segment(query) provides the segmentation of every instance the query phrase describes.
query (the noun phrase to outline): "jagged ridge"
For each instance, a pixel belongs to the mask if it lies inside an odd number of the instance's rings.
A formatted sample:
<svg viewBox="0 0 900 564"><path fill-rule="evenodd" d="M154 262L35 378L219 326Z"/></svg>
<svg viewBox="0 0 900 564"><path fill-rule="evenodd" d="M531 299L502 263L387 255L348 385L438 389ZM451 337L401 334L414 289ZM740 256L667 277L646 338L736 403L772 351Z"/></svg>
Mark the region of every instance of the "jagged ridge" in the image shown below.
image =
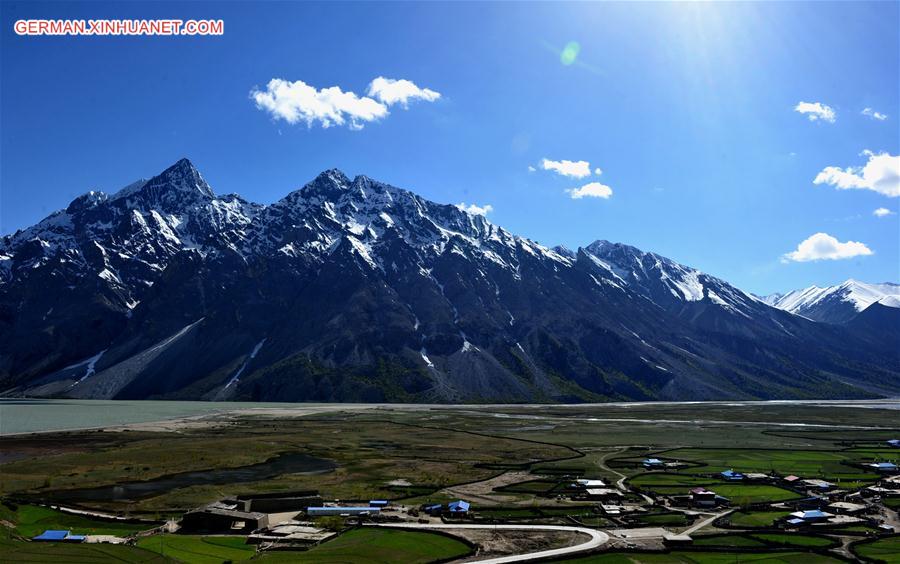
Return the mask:
<svg viewBox="0 0 900 564"><path fill-rule="evenodd" d="M0 240L0 379L9 393L86 397L376 401L548 401L816 397L864 397L895 392L900 386L897 355L846 328L823 326L772 307L721 280L652 253L600 240L579 250L551 249L514 235L483 218L363 176L350 179L338 170L327 170L303 188L266 207L232 195L218 197L185 158L156 177L135 183L112 195L91 191L40 223Z"/></svg>

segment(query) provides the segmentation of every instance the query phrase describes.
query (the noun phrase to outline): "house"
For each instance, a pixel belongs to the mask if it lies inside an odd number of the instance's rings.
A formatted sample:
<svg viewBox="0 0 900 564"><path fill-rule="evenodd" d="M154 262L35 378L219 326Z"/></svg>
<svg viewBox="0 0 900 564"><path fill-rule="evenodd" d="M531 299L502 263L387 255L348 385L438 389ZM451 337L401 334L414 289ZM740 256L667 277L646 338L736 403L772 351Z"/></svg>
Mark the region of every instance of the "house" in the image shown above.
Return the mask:
<svg viewBox="0 0 900 564"><path fill-rule="evenodd" d="M65 530L45 530L43 533L32 538L33 541L46 542L66 542L79 543L85 540L85 535L75 535L71 534L71 531Z"/></svg>
<svg viewBox="0 0 900 564"><path fill-rule="evenodd" d="M247 544L260 544L276 542L281 547L306 548L335 536L335 532L322 529L294 520L288 520L265 530L251 534L247 539Z"/></svg>
<svg viewBox="0 0 900 564"><path fill-rule="evenodd" d="M825 522L833 516L833 514L818 510L806 510L804 511L791 512L790 517L794 518L787 522L791 522L793 520L800 520L802 524L807 524Z"/></svg>
<svg viewBox="0 0 900 564"><path fill-rule="evenodd" d="M900 439L893 439L886 441L889 446L896 448L900 448Z"/></svg>
<svg viewBox="0 0 900 564"><path fill-rule="evenodd" d="M833 488L835 484L819 479L809 479L805 480L802 480L802 484L807 487L813 489L823 490L827 490Z"/></svg>
<svg viewBox="0 0 900 564"><path fill-rule="evenodd" d="M429 515L438 516L442 514L443 510L443 504L434 504L432 505L428 505L423 507L423 511Z"/></svg>
<svg viewBox="0 0 900 564"><path fill-rule="evenodd" d="M728 481L740 481L744 480L745 476L741 472L736 472L732 469L721 472L720 474L722 478Z"/></svg>
<svg viewBox="0 0 900 564"><path fill-rule="evenodd" d="M306 514L311 517L326 516L355 516L376 514L380 513L380 508L368 506L325 506L321 507L309 507Z"/></svg>
<svg viewBox="0 0 900 564"><path fill-rule="evenodd" d="M680 546L689 545L694 541L689 535L685 534L677 534L669 532L665 532L663 539L665 545L670 546Z"/></svg>
<svg viewBox="0 0 900 564"><path fill-rule="evenodd" d="M654 469L661 468L665 467L665 463L661 460L657 458L648 458L642 461L642 465L647 469Z"/></svg>
<svg viewBox="0 0 900 564"><path fill-rule="evenodd" d="M794 500L788 500L783 503L783 505L799 510L816 509L820 509L826 506L829 500L817 496L812 496Z"/></svg>
<svg viewBox="0 0 900 564"><path fill-rule="evenodd" d="M771 478L767 474L761 473L748 473L745 475L747 480L752 481L765 481Z"/></svg>
<svg viewBox="0 0 900 564"><path fill-rule="evenodd" d="M577 479L576 482L576 487L589 488L602 488L607 485L601 480L597 479Z"/></svg>
<svg viewBox="0 0 900 564"><path fill-rule="evenodd" d="M304 511L311 506L320 506L324 503L316 490L304 490L302 491L291 491L242 495L237 496L235 501L243 511L266 513L275 513L295 511Z"/></svg>
<svg viewBox="0 0 900 564"><path fill-rule="evenodd" d="M389 501L385 500L370 500L369 502L369 506L372 507L384 508L388 506L389 505Z"/></svg>
<svg viewBox="0 0 900 564"><path fill-rule="evenodd" d="M704 507L702 506L710 507L716 505L716 494L714 491L708 490L702 487L698 487L690 490L691 505Z"/></svg>
<svg viewBox="0 0 900 564"><path fill-rule="evenodd" d="M621 505L613 505L601 504L601 509L604 514L611 516L617 516L622 514L627 509Z"/></svg>
<svg viewBox="0 0 900 564"><path fill-rule="evenodd" d="M880 473L888 473L892 474L898 472L898 467L895 463L889 462L878 462L866 465L876 470L876 471Z"/></svg>
<svg viewBox="0 0 900 564"><path fill-rule="evenodd" d="M222 502L214 502L202 508L185 513L180 524L182 532L217 533L248 533L268 526L268 515L264 513L244 511L240 509L238 504Z"/></svg>
<svg viewBox="0 0 900 564"><path fill-rule="evenodd" d="M466 515L471 507L468 501L458 500L448 504L448 512L452 515Z"/></svg>
<svg viewBox="0 0 900 564"><path fill-rule="evenodd" d="M801 479L798 476L794 475L790 475L783 478L783 481L787 482L789 484L793 484Z"/></svg>
<svg viewBox="0 0 900 564"><path fill-rule="evenodd" d="M870 495L874 495L884 497L900 497L900 489L887 488L879 486L869 486L863 491Z"/></svg>
<svg viewBox="0 0 900 564"><path fill-rule="evenodd" d="M585 490L585 494L584 497L589 500L597 500L620 499L625 495L621 491L611 488L590 488Z"/></svg>
<svg viewBox="0 0 900 564"><path fill-rule="evenodd" d="M828 505L827 508L836 513L843 514L848 514L850 515L859 513L867 509L867 505L848 502L835 502Z"/></svg>
<svg viewBox="0 0 900 564"><path fill-rule="evenodd" d="M713 507L721 505L726 505L730 503L728 499L702 487L697 487L690 490L690 496L691 504L697 507Z"/></svg>

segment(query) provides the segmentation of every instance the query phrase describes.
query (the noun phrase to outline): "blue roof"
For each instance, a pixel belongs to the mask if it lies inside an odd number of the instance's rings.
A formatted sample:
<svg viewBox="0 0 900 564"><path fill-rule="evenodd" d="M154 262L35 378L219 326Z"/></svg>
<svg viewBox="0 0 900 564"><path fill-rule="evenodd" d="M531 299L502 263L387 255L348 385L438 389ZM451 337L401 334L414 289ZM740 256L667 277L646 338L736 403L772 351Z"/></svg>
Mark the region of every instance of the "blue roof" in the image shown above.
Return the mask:
<svg viewBox="0 0 900 564"><path fill-rule="evenodd" d="M33 538L33 540L65 540L69 535L71 531L65 530L47 530L43 533Z"/></svg>
<svg viewBox="0 0 900 564"><path fill-rule="evenodd" d="M663 462L659 459L655 458L649 458L642 461L645 463L657 464Z"/></svg>
<svg viewBox="0 0 900 564"><path fill-rule="evenodd" d="M427 510L441 509L443 506L440 504L433 504L435 505L430 505L425 508Z"/></svg>
<svg viewBox="0 0 900 564"><path fill-rule="evenodd" d="M826 514L820 510L809 510L803 512L803 518L805 519L826 517Z"/></svg>
<svg viewBox="0 0 900 564"><path fill-rule="evenodd" d="M370 505L388 505L389 502L386 500L370 500Z"/></svg>
<svg viewBox="0 0 900 564"><path fill-rule="evenodd" d="M469 502L464 501L460 499L459 501L455 501L448 504L448 507L451 512L464 512L469 510L470 506Z"/></svg>
<svg viewBox="0 0 900 564"><path fill-rule="evenodd" d="M896 464L889 462L879 462L881 463L877 463L877 467L880 468L897 468Z"/></svg>
<svg viewBox="0 0 900 564"><path fill-rule="evenodd" d="M720 474L725 477L743 477L743 473L732 471L734 470L729 469L729 470L722 471Z"/></svg>
<svg viewBox="0 0 900 564"><path fill-rule="evenodd" d="M795 525L804 523L803 519L795 518L794 519L790 519L787 521L789 524L793 524Z"/></svg>
<svg viewBox="0 0 900 564"><path fill-rule="evenodd" d="M65 540L74 541L83 541L87 538L86 537L85 535L68 535Z"/></svg>

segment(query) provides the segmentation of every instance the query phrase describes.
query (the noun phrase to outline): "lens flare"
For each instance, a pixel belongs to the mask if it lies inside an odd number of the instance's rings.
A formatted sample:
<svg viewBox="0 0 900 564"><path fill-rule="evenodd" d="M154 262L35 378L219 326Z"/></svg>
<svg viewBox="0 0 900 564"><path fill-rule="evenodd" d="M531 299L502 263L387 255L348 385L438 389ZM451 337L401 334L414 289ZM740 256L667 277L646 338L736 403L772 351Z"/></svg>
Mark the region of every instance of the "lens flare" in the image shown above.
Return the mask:
<svg viewBox="0 0 900 564"><path fill-rule="evenodd" d="M580 45L578 42L572 41L567 43L560 55L560 60L562 64L567 66L571 65L575 62L580 51Z"/></svg>

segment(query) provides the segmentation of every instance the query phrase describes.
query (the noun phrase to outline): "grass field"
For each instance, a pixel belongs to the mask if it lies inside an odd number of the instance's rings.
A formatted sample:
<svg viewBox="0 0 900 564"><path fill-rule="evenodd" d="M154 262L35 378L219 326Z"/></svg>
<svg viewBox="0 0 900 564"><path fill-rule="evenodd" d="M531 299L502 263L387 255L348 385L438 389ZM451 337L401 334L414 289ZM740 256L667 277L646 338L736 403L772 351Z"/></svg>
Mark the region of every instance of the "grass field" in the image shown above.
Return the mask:
<svg viewBox="0 0 900 564"><path fill-rule="evenodd" d="M640 474L630 479L628 483L633 486L652 490L658 487L665 486L682 486L689 489L698 486L714 487L727 482L704 476L695 476L673 473L663 473L651 472L653 473Z"/></svg>
<svg viewBox="0 0 900 564"><path fill-rule="evenodd" d="M666 455L673 458L697 463L702 465L684 471L691 473L717 472L731 468L743 472L775 472L783 475L794 474L806 477L852 473L859 474L857 470L842 463L857 458L837 451L821 450L737 449L697 449L687 448L668 451Z"/></svg>
<svg viewBox="0 0 900 564"><path fill-rule="evenodd" d="M785 517L791 513L788 511L754 511L748 512L738 511L729 515L729 519L731 524L736 527L760 528L772 526L776 520Z"/></svg>
<svg viewBox="0 0 900 564"><path fill-rule="evenodd" d="M727 498L731 501L732 506L741 506L754 503L769 502L777 502L802 497L793 492L774 486L750 484L714 484L706 486L718 494ZM686 495L691 487L696 487L692 486L649 486L644 489L663 495Z"/></svg>
<svg viewBox="0 0 900 564"><path fill-rule="evenodd" d="M736 552L732 553L724 552L674 551L666 554L638 553L608 553L562 561L568 564L664 564L672 563L725 564L732 564L736 562L753 562L769 564L827 564L844 562L835 558L813 553L793 552Z"/></svg>
<svg viewBox="0 0 900 564"><path fill-rule="evenodd" d="M139 531L150 529L152 525L133 524L94 520L78 515L58 511L44 507L28 505L21 505L13 509L5 505L0 505L0 514L2 518L16 525L16 532L23 537L31 538L49 529L58 529L71 530L73 534L86 534L127 536Z"/></svg>
<svg viewBox="0 0 900 564"><path fill-rule="evenodd" d="M837 544L836 542L831 539L819 536L796 534L772 534L760 533L752 535L753 538L759 539L769 543L791 547L818 548L828 547Z"/></svg>
<svg viewBox="0 0 900 564"><path fill-rule="evenodd" d="M852 546L852 551L858 555L872 560L886 562L900 562L900 535L880 539L873 541L862 542Z"/></svg>
<svg viewBox="0 0 900 564"><path fill-rule="evenodd" d="M242 537L204 536L182 535L156 535L138 540L137 544L139 548L175 559L186 564L220 564L225 561L231 561L236 562L251 559L256 553L255 546L246 544L246 540Z"/></svg>
<svg viewBox="0 0 900 564"><path fill-rule="evenodd" d="M335 564L362 562L374 564L402 563L409 564L423 564L439 560L462 557L470 552L470 547L464 543L452 538L432 533L375 528L363 528L349 531L336 538L304 552L269 552L263 554L257 559L264 562Z"/></svg>
<svg viewBox="0 0 900 564"><path fill-rule="evenodd" d="M803 549L832 547L838 544L837 542L825 537L799 534L770 534L760 533L758 534L725 534L695 537L692 546L724 548L748 548L759 549L786 548Z"/></svg>
<svg viewBox="0 0 900 564"><path fill-rule="evenodd" d="M152 564L175 563L173 559L164 557L159 554L136 547L119 545L115 545L48 543L41 543L0 540L0 562L19 563L55 563L78 564L106 564L110 562L129 564Z"/></svg>
<svg viewBox="0 0 900 564"><path fill-rule="evenodd" d="M766 543L747 535L712 535L714 536L698 537L694 538L693 546L704 547L744 548L766 548Z"/></svg>
<svg viewBox="0 0 900 564"><path fill-rule="evenodd" d="M426 491L459 482L486 478L498 473L482 464L539 461L574 455L567 447L534 443L526 440L492 437L447 429L371 420L363 424L354 418L336 420L306 419L240 420L227 429L201 429L180 433L118 433L99 447L85 441L83 451L13 461L2 465L0 476L0 494L42 493L60 489L83 488L136 480L147 480L177 472L242 466L261 462L281 452L298 452L336 461L338 466L334 472L316 475L288 474L266 481L227 485L209 485L186 487L126 505L118 502L94 502L91 506L111 511L127 509L147 513L184 510L230 494L298 489L318 489L331 498L396 498L387 482L402 478ZM0 439L4 452L35 447L37 439L12 437ZM67 444L80 444L77 432L62 435ZM59 448L54 443L46 448Z"/></svg>

